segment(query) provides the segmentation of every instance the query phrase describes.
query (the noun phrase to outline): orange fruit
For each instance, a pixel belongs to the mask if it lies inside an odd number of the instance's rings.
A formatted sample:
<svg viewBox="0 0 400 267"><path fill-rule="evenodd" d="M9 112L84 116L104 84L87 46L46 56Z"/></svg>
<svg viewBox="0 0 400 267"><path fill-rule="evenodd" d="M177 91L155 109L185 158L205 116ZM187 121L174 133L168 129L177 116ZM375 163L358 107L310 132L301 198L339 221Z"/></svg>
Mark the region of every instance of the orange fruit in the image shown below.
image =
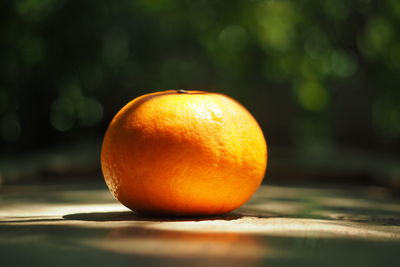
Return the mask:
<svg viewBox="0 0 400 267"><path fill-rule="evenodd" d="M134 99L120 110L109 125L102 144L101 161L104 178L112 194L125 206L140 213L155 215L190 216L215 215L230 212L245 203L258 188L265 174L267 157L267 147L262 131L254 118L242 105L225 95L200 91L169 90L145 95Z"/></svg>

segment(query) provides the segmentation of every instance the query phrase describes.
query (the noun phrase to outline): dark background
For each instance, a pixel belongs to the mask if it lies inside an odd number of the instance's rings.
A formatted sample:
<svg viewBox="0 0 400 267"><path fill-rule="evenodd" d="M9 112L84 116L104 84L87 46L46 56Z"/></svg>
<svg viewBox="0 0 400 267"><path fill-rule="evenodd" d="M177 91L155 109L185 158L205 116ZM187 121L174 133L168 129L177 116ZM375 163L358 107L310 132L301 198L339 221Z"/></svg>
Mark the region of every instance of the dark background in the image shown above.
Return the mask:
<svg viewBox="0 0 400 267"><path fill-rule="evenodd" d="M160 90L185 88L221 92L236 98L250 110L259 122L267 138L270 154L268 176L271 182L344 182L385 185L391 188L400 188L399 150L400 140L400 0L328 0L320 1L252 0L240 1L138 0L134 1L72 0L8 0L0 2L0 183L100 178L99 155L102 136L114 114L130 100L142 94Z"/></svg>

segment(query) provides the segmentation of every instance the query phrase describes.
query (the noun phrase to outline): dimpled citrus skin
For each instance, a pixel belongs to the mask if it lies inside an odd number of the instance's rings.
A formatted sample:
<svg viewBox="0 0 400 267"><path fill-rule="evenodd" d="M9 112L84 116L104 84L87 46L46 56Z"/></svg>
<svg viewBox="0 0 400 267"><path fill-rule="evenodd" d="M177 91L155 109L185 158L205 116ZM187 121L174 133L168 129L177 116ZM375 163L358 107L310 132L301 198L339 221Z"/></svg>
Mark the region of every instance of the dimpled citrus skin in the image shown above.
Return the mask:
<svg viewBox="0 0 400 267"><path fill-rule="evenodd" d="M198 91L165 91L145 95L134 99L119 111L112 121L107 130L103 141L101 157L102 169L105 180L111 192L125 206L140 213L155 215L188 216L215 215L230 212L245 203L258 188L265 174L267 158L267 147L262 131L254 118L242 105L225 95Z"/></svg>

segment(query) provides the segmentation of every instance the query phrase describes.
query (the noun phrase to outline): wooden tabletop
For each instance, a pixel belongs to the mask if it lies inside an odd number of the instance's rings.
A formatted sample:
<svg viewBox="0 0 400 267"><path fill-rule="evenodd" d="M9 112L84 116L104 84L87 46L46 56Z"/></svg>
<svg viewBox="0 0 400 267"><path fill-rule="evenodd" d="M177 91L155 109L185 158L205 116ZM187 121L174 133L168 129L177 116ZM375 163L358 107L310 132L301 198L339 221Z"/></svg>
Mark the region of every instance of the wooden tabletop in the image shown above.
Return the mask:
<svg viewBox="0 0 400 267"><path fill-rule="evenodd" d="M2 266L198 266L385 266L400 266L400 201L383 188L375 187L342 187L325 185L320 187L292 186L262 186L255 196L244 206L231 214L209 218L155 218L145 217L128 210L113 199L104 184L69 184L65 185L8 185L0 188L0 257Z"/></svg>

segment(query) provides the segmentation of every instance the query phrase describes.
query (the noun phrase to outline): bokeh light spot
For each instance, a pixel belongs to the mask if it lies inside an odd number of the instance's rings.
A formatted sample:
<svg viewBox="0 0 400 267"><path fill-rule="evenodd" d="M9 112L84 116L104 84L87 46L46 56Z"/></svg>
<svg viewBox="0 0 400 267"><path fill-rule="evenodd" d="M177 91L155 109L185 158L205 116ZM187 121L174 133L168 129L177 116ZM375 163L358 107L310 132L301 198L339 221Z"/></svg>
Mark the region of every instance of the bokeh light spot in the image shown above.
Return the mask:
<svg viewBox="0 0 400 267"><path fill-rule="evenodd" d="M306 110L311 111L321 111L326 109L329 100L329 96L327 91L325 87L320 84L316 82L309 81L299 84L301 85L297 86L295 91L296 93L297 100L300 106Z"/></svg>
<svg viewBox="0 0 400 267"><path fill-rule="evenodd" d="M327 51L329 51L330 47L330 43L328 38L327 35L318 28L314 27L309 27L311 28L307 30L306 37L304 43L304 49L306 53L310 58L315 59L319 59L325 55Z"/></svg>
<svg viewBox="0 0 400 267"><path fill-rule="evenodd" d="M53 102L53 103L51 107L50 120L52 126L57 130L63 132L65 132L69 130L74 126L75 122L75 110L73 102L70 99L66 98L60 98Z"/></svg>
<svg viewBox="0 0 400 267"><path fill-rule="evenodd" d="M56 3L61 1L53 0L17 0L19 1L14 1L16 11L24 20L33 21L39 21L45 19L48 14L55 8Z"/></svg>
<svg viewBox="0 0 400 267"><path fill-rule="evenodd" d="M230 25L222 30L219 36L219 40L222 45L229 48L236 49L242 48L246 43L247 41L247 31L242 26L236 25Z"/></svg>
<svg viewBox="0 0 400 267"><path fill-rule="evenodd" d="M378 55L386 51L388 43L390 43L393 37L393 29L391 23L385 18L381 17L377 17L370 20L367 25L363 33L359 38L358 43L359 47L365 56L370 58L374 58Z"/></svg>
<svg viewBox="0 0 400 267"><path fill-rule="evenodd" d="M93 126L100 122L103 116L103 107L101 103L96 99L87 97L83 97L77 104L78 112L78 116L79 120L83 125L88 126Z"/></svg>
<svg viewBox="0 0 400 267"><path fill-rule="evenodd" d="M354 74L357 69L358 65L357 59L356 58L353 54L346 52L338 50L339 51L332 51L330 57L330 64L332 73L338 76L343 77L348 77Z"/></svg>
<svg viewBox="0 0 400 267"><path fill-rule="evenodd" d="M400 1L396 0L386 0L385 3L387 4L387 8L389 12L398 17L400 17Z"/></svg>
<svg viewBox="0 0 400 267"><path fill-rule="evenodd" d="M260 37L267 47L270 47L279 51L285 51L290 48L297 34L295 29L299 19L294 6L292 2L288 1L268 1L260 5L256 12L257 19L260 26Z"/></svg>

